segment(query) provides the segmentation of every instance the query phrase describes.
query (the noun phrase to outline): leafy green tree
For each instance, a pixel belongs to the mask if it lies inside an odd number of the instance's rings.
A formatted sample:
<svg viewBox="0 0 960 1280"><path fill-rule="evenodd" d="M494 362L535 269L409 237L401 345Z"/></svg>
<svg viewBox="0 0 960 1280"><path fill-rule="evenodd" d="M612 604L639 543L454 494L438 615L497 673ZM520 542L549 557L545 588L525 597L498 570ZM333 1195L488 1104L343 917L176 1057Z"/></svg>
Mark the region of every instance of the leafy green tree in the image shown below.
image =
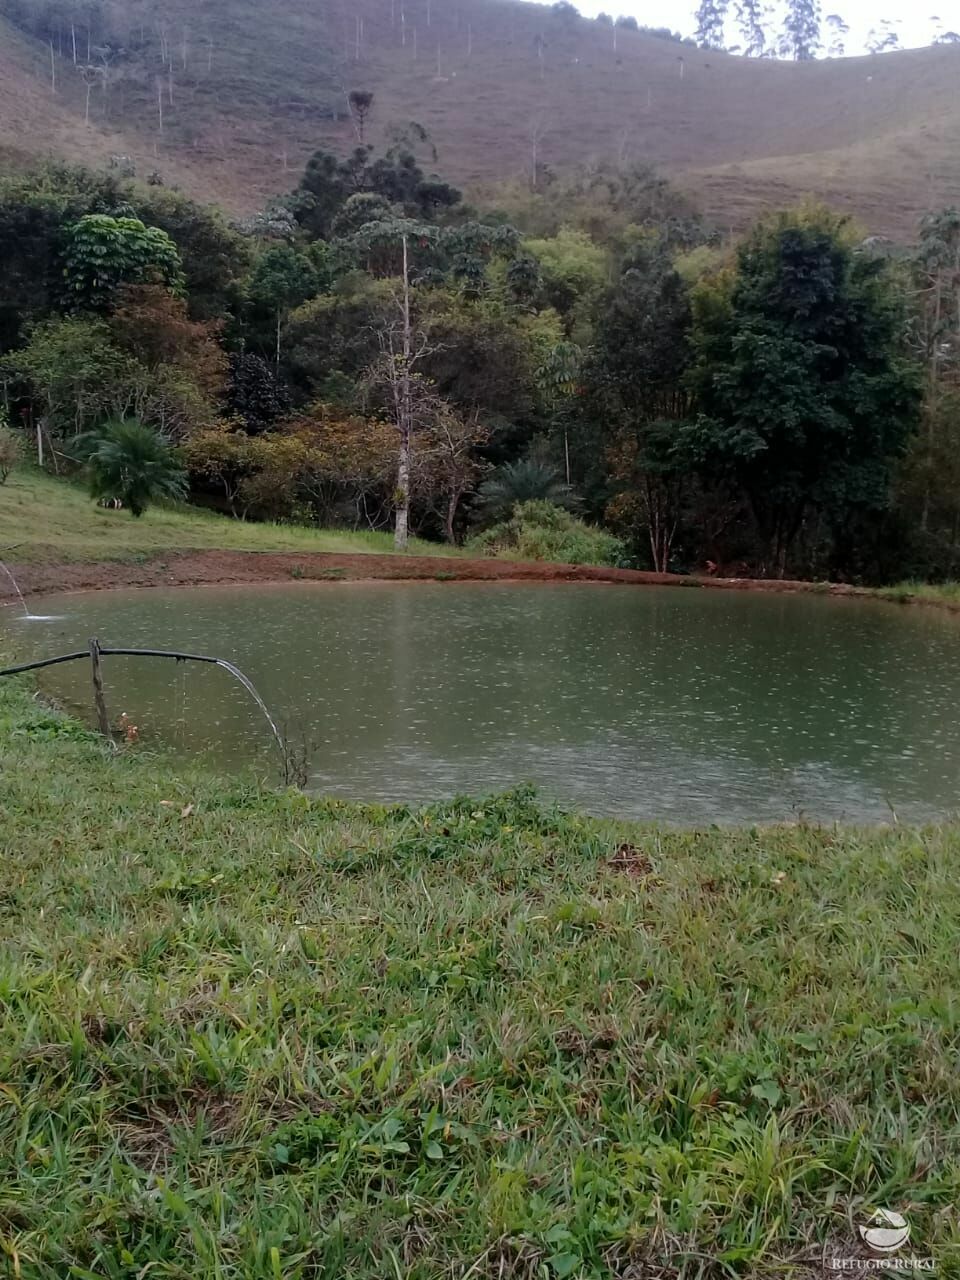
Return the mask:
<svg viewBox="0 0 960 1280"><path fill-rule="evenodd" d="M85 461L92 497L100 499L117 499L137 518L143 515L151 503L164 499L182 499L187 492L186 476L173 451L157 432L135 419L118 419L104 423L92 432L77 438L76 449Z"/></svg>
<svg viewBox="0 0 960 1280"><path fill-rule="evenodd" d="M127 408L142 371L136 359L114 345L107 322L85 317L69 317L40 323L33 328L26 346L5 356L0 363L0 378L19 393L32 399L47 431L59 435L80 433L88 429L98 420Z"/></svg>
<svg viewBox="0 0 960 1280"><path fill-rule="evenodd" d="M570 428L574 414L575 398L581 391L581 376L584 362L582 349L573 342L562 341L549 348L536 371L537 382L548 418L550 435L562 445L565 482L569 486L571 482Z"/></svg>
<svg viewBox="0 0 960 1280"><path fill-rule="evenodd" d="M857 513L881 512L889 507L892 469L918 424L921 380L905 349L906 323L902 296L885 262L855 248L843 220L823 209L779 216L758 226L739 247L736 270L695 290L693 339L696 361L691 382L699 397L698 448L705 465L734 476L747 500L765 550L764 571L783 577L796 539L807 516L816 511L827 521L838 546Z"/></svg>
<svg viewBox="0 0 960 1280"><path fill-rule="evenodd" d="M392 215L390 203L381 195L370 192L361 192L349 197L333 221L331 229L332 235L337 238L349 238L368 224L388 220Z"/></svg>
<svg viewBox="0 0 960 1280"><path fill-rule="evenodd" d="M288 320L284 371L305 401L329 398L327 383L332 379L358 381L379 355L378 333L392 321L396 308L391 281L376 279L361 271L351 271L336 282L329 294L313 298L292 313Z"/></svg>
<svg viewBox="0 0 960 1280"><path fill-rule="evenodd" d="M297 221L305 233L312 238L325 239L329 237L334 219L347 198L357 190L348 179L344 166L335 155L325 151L317 151L310 157L298 187L291 200L292 210Z"/></svg>
<svg viewBox="0 0 960 1280"><path fill-rule="evenodd" d="M249 285L249 295L254 304L273 315L275 323L275 359L278 369L281 361L283 323L290 312L317 294L320 283L317 271L311 259L288 245L279 245L268 249L257 262Z"/></svg>
<svg viewBox="0 0 960 1280"><path fill-rule="evenodd" d="M901 479L901 508L907 515L909 523L918 525L917 539L925 549L924 572L937 572L937 565L949 564L950 572L956 572L960 491L957 487L956 447L960 436L960 210L954 207L924 216L912 265L915 319L914 344L926 371L922 426L910 450ZM946 561L941 553L944 543L949 547Z"/></svg>
<svg viewBox="0 0 960 1280"><path fill-rule="evenodd" d="M537 401L536 367L542 357L539 338L525 327L524 320L533 324L535 320L492 297L472 298L448 287L423 290L418 297L418 308L422 324L429 333L432 350L426 360L426 368L440 396L469 417L477 415L492 429L491 448L496 457L515 457L517 443L529 438L536 425Z"/></svg>
<svg viewBox="0 0 960 1280"><path fill-rule="evenodd" d="M506 282L512 300L519 305L528 305L534 301L542 285L542 278L539 261L531 254L524 252L513 259L507 268Z"/></svg>
<svg viewBox="0 0 960 1280"><path fill-rule="evenodd" d="M155 227L148 227L138 219L91 213L66 229L64 253L64 275L68 297L74 309L104 311L110 309L120 286L132 284L161 284L176 292L182 291L184 284L181 260L176 246L167 233Z"/></svg>
<svg viewBox="0 0 960 1280"><path fill-rule="evenodd" d="M640 247L629 257L620 278L598 302L595 348L588 374L594 415L606 447L607 487L611 492L606 513L640 550L646 541L654 571L668 571L693 471L690 440L691 401L684 384L689 358L690 301L682 279L664 253Z"/></svg>
<svg viewBox="0 0 960 1280"><path fill-rule="evenodd" d="M205 321L238 313L242 300L242 286L249 272L252 253L250 242L231 228L217 210L197 203L178 191L160 187L136 188L132 200L138 215L147 225L164 231L174 241L181 256L188 308L193 319Z"/></svg>
<svg viewBox="0 0 960 1280"><path fill-rule="evenodd" d="M311 238L327 239L331 235L335 220L350 197L361 194L379 195L390 205L402 206L402 212L408 217L432 222L444 211L455 208L461 201L461 192L435 175L426 175L413 152L406 146L393 146L384 157L374 160L371 147L359 146L343 161L328 152L318 151L312 156L291 202L292 211L299 224Z"/></svg>
<svg viewBox="0 0 960 1280"><path fill-rule="evenodd" d="M611 256L608 249L594 241L587 233L563 227L555 236L543 239L532 239L525 242L524 250L539 261L542 278L542 300L566 317L571 337L582 345L588 345L589 333L584 330L585 320L597 297L609 281Z"/></svg>

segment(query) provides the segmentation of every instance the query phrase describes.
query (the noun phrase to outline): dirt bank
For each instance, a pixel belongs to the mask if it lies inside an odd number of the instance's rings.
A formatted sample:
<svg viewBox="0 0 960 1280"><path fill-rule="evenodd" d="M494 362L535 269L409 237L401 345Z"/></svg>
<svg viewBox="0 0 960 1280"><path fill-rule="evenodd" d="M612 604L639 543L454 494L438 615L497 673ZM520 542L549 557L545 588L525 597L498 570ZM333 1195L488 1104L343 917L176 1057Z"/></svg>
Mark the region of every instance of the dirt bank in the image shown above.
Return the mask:
<svg viewBox="0 0 960 1280"><path fill-rule="evenodd" d="M312 554L227 551L186 551L166 554L140 562L35 562L11 565L25 595L131 587L263 583L296 580L318 581L389 580L564 582L582 581L760 591L827 593L837 595L858 595L870 592L844 585L788 581L694 577L601 567L497 560L363 554Z"/></svg>

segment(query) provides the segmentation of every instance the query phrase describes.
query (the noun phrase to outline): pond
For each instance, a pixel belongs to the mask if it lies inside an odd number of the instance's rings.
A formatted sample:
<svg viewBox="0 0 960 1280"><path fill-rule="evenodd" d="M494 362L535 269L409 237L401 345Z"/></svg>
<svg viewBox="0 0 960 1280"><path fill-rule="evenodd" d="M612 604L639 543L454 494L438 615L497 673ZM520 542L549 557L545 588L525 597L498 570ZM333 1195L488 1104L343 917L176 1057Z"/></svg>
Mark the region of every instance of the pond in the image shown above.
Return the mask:
<svg viewBox="0 0 960 1280"><path fill-rule="evenodd" d="M109 592L46 598L37 611L63 617L47 624L14 622L12 610L2 611L4 643L21 661L84 647L90 635L111 646L172 648L229 658L250 677L293 737L313 740L311 787L326 794L373 801L427 801L460 792L483 793L531 780L545 793L588 812L689 824L811 819L918 820L955 811L960 761L960 621L939 611L822 597L585 584L531 585L439 583L338 583ZM159 741L227 767L272 762L269 730L247 693L219 669L114 657L104 661L110 716L128 713L146 744ZM90 716L89 667L78 664L44 674L42 686L69 707Z"/></svg>

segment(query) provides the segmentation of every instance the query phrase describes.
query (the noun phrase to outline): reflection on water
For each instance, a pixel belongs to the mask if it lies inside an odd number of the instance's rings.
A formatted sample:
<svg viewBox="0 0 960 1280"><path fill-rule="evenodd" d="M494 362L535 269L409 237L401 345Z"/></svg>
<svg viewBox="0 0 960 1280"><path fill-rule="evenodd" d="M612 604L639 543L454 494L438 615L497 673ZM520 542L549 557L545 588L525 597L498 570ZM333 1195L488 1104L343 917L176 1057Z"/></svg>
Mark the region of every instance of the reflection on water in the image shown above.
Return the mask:
<svg viewBox="0 0 960 1280"><path fill-rule="evenodd" d="M459 791L483 792L530 780L560 800L593 812L682 822L776 820L797 817L881 820L942 815L956 808L960 734L960 625L949 615L874 602L625 586L367 583L104 593L47 600L45 610L66 615L61 623L30 633L7 627L4 642L21 660L82 647L93 634L105 645L179 648L227 657L249 675L279 719L316 742L314 785L324 792L362 799L420 801ZM125 711L140 725L141 741L162 740L230 766L258 759L272 765L269 736L243 693L214 669L110 658L104 666L112 715ZM89 706L87 671L60 667L44 678L45 686L71 705Z"/></svg>

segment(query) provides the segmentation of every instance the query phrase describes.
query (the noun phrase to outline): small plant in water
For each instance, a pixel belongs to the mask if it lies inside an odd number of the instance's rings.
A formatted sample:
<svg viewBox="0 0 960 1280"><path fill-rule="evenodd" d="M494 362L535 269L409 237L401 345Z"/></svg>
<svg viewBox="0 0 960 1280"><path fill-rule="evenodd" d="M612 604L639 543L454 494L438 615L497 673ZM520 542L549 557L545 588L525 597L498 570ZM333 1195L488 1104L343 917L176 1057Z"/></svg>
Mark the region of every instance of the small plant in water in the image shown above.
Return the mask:
<svg viewBox="0 0 960 1280"><path fill-rule="evenodd" d="M282 739L283 743L280 770L281 780L284 786L304 790L310 777L311 764L319 746L319 740L307 736L306 730L300 729L295 734L288 725L284 724L282 728Z"/></svg>

